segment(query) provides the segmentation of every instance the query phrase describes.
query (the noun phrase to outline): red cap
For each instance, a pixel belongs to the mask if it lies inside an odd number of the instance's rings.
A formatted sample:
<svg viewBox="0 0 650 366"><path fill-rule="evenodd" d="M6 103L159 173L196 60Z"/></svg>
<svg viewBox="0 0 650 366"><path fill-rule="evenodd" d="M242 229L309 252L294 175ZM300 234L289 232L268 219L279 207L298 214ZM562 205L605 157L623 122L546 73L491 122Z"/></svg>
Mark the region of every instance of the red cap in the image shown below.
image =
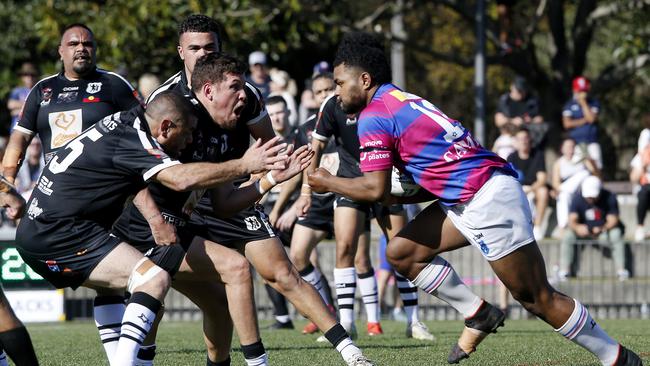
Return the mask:
<svg viewBox="0 0 650 366"><path fill-rule="evenodd" d="M572 88L574 92L585 92L589 91L590 87L590 83L588 79L582 76L579 76L573 79Z"/></svg>

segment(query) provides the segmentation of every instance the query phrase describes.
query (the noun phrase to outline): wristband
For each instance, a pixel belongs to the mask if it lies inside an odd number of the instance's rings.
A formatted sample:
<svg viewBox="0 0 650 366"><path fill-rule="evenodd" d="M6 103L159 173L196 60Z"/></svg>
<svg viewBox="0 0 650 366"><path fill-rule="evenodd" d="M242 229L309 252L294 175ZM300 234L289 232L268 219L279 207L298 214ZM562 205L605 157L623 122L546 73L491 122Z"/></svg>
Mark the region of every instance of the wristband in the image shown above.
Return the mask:
<svg viewBox="0 0 650 366"><path fill-rule="evenodd" d="M274 186L278 184L276 180L273 177L271 173L271 171L269 171L266 175L266 179L268 180L270 184Z"/></svg>
<svg viewBox="0 0 650 366"><path fill-rule="evenodd" d="M15 188L13 184L7 180L4 176L0 175L0 192L5 193L15 190Z"/></svg>
<svg viewBox="0 0 650 366"><path fill-rule="evenodd" d="M263 189L262 188L260 183L261 179L256 181L255 180L254 184L258 192L263 195L265 193Z"/></svg>

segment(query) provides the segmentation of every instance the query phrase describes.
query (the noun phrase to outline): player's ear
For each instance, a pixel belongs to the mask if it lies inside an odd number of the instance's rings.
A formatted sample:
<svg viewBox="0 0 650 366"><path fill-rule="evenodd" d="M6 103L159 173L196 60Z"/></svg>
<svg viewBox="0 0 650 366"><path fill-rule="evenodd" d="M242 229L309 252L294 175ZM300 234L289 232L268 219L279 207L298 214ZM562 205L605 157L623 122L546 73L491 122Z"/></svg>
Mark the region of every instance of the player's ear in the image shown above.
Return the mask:
<svg viewBox="0 0 650 366"><path fill-rule="evenodd" d="M371 88L372 84L372 79L371 75L367 72L362 72L360 76L363 88L366 89L366 90Z"/></svg>
<svg viewBox="0 0 650 366"><path fill-rule="evenodd" d="M179 55L180 59L184 61L183 49L179 44L177 47L177 51Z"/></svg>
<svg viewBox="0 0 650 366"><path fill-rule="evenodd" d="M167 119L163 119L161 122L160 127L161 135L166 138L168 138L170 130L173 125L173 123L171 120Z"/></svg>

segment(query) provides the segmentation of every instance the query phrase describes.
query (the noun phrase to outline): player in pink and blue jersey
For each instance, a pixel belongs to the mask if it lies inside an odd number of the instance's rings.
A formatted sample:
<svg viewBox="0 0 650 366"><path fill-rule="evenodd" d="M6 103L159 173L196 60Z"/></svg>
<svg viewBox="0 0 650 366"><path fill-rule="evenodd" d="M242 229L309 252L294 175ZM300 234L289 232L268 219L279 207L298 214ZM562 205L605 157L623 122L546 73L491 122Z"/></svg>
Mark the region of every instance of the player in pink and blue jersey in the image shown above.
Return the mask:
<svg viewBox="0 0 650 366"><path fill-rule="evenodd" d="M439 297L465 315L465 330L449 355L448 362L456 363L469 356L484 337L500 325L503 313L483 302L468 317L467 309L471 299L456 282L458 277L448 263L437 255L470 244L479 248L499 278L524 307L551 325L559 333L593 353L603 365L642 365L641 358L611 338L591 317L585 307L576 300L558 292L548 283L544 260L533 237L531 213L523 191L513 172L502 159L481 147L459 123L450 119L434 106L421 98L402 91L390 83L390 67L382 50L367 42L368 35L351 33L340 46L333 65L339 103L346 113L361 112L358 125L361 148L361 168L363 176L355 178L334 177L322 170L317 170L309 176L309 183L315 192L331 191L359 201L389 200L391 172L393 166L414 179L423 189L414 195L400 200L416 202L438 198L438 202L428 206L395 237L389 243L386 256L395 269L425 291ZM446 296L440 297L442 287Z"/></svg>

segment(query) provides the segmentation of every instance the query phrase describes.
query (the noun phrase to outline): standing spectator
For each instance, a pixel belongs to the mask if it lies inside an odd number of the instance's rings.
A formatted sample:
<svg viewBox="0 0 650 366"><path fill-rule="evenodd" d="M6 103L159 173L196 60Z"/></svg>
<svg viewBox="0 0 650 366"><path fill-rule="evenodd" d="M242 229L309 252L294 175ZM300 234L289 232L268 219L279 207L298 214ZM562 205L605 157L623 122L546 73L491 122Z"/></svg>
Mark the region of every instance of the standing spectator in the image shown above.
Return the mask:
<svg viewBox="0 0 650 366"><path fill-rule="evenodd" d="M38 71L34 64L30 62L26 62L22 64L18 74L20 77L22 85L14 88L10 92L7 106L11 115L11 126L10 130L13 130L26 99L32 87L34 86L39 75Z"/></svg>
<svg viewBox="0 0 650 366"><path fill-rule="evenodd" d="M634 238L637 243L645 240L646 236L644 228L644 223L647 212L650 207L650 113L643 115L643 123L645 127L641 133L638 142L638 151L630 163L631 167L630 178L631 182L638 186L637 199L637 227L634 234Z"/></svg>
<svg viewBox="0 0 650 366"><path fill-rule="evenodd" d="M582 76L578 76L572 82L573 95L572 99L567 102L563 108L563 126L568 132L569 136L575 140L579 148L576 152L577 155L582 156L586 154L595 161L599 169L602 169L602 155L600 146L598 142L598 130L597 121L600 109L600 105L598 101L588 96L590 88L590 83L588 79Z"/></svg>
<svg viewBox="0 0 650 366"><path fill-rule="evenodd" d="M530 133L523 127L515 135L516 142L515 146L516 152L511 154L507 160L513 167L516 171L519 179L528 198L534 218L534 227L533 232L537 241L543 237L542 225L546 209L548 205L549 192L546 182L547 178L547 174L545 170L545 161L543 151L532 148Z"/></svg>
<svg viewBox="0 0 650 366"><path fill-rule="evenodd" d="M558 227L563 230L567 225L571 198L580 187L583 180L591 175L600 176L600 172L593 160L588 157L584 159L580 158L575 155L576 142L570 138L565 138L562 143L560 151L561 155L555 162L552 169L552 185L556 196L556 211Z"/></svg>
<svg viewBox="0 0 650 366"><path fill-rule="evenodd" d="M593 240L602 245L611 246L612 250L612 256L616 265L618 278L622 281L628 279L630 275L624 264L624 253L623 226L619 219L619 210L616 195L602 188L602 181L597 176L588 176L581 184L581 194L574 194L570 207L568 227L571 230L566 230L561 243L560 272L560 279L565 279L570 272L572 263L576 262L574 247L577 239Z"/></svg>
<svg viewBox="0 0 650 366"><path fill-rule="evenodd" d="M281 96L284 100L289 113L288 118L289 127L297 127L298 123L298 111L295 100L297 89L295 82L286 71L277 69L272 69L269 74L271 80L269 97L274 96Z"/></svg>
<svg viewBox="0 0 650 366"><path fill-rule="evenodd" d="M260 92L264 100L266 100L271 92L270 87L271 79L268 72L266 55L261 51L254 51L249 56L249 67L250 75L246 76L246 81L255 86Z"/></svg>
<svg viewBox="0 0 650 366"><path fill-rule="evenodd" d="M497 128L502 128L505 124L510 123L517 127L526 126L530 132L534 148L542 145L548 126L544 122L539 110L540 110L538 100L531 92L527 82L523 77L517 75L511 84L509 93L504 94L500 97L495 118L495 124Z"/></svg>

